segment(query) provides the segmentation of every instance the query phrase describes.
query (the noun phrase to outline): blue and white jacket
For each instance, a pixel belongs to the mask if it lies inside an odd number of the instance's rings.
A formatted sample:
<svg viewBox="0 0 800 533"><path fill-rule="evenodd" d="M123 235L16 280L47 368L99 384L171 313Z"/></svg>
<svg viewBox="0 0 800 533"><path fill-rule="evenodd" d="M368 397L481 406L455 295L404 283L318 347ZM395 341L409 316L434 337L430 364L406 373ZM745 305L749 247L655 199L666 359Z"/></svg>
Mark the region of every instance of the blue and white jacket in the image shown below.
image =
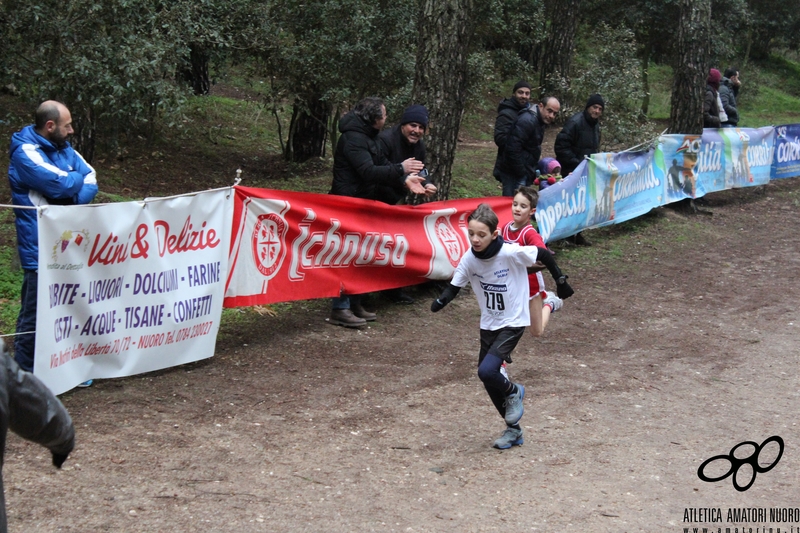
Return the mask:
<svg viewBox="0 0 800 533"><path fill-rule="evenodd" d="M12 135L9 151L10 161L8 172L13 204L24 206L40 206L52 204L64 205L87 204L93 200L98 191L96 172L68 142L60 148L35 132L33 124ZM18 246L21 264L24 269L35 271L38 267L38 237L37 210L29 209L15 209Z"/></svg>

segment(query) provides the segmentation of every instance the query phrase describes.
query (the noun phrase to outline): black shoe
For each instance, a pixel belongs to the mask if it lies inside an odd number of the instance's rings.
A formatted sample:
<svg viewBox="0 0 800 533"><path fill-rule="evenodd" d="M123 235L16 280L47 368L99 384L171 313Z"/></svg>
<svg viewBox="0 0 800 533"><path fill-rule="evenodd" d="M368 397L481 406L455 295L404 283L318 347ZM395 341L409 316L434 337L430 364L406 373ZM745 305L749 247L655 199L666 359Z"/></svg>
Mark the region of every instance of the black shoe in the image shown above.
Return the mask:
<svg viewBox="0 0 800 533"><path fill-rule="evenodd" d="M591 242L584 238L580 232L568 238L571 243L580 246L592 246Z"/></svg>
<svg viewBox="0 0 800 533"><path fill-rule="evenodd" d="M405 305L409 305L415 303L415 300L401 288L388 290L387 293L393 303L398 304Z"/></svg>

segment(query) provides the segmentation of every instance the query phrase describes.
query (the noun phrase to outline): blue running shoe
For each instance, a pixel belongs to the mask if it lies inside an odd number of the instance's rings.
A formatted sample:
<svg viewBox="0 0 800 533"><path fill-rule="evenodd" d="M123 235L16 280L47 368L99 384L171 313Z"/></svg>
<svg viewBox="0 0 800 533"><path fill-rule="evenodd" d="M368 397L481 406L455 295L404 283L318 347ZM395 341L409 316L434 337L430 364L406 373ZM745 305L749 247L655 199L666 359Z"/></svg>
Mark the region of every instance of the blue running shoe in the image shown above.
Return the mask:
<svg viewBox="0 0 800 533"><path fill-rule="evenodd" d="M92 386L93 384L93 379L90 379L86 381L77 385L77 387L82 388L87 388Z"/></svg>
<svg viewBox="0 0 800 533"><path fill-rule="evenodd" d="M493 447L499 449L508 449L514 446L521 446L523 443L523 433L522 429L517 429L508 427L501 436L494 442Z"/></svg>
<svg viewBox="0 0 800 533"><path fill-rule="evenodd" d="M507 396L504 404L505 408L505 421L508 426L516 425L522 417L524 412L523 402L525 391L524 385L519 384L515 384L518 390L516 394L512 394Z"/></svg>

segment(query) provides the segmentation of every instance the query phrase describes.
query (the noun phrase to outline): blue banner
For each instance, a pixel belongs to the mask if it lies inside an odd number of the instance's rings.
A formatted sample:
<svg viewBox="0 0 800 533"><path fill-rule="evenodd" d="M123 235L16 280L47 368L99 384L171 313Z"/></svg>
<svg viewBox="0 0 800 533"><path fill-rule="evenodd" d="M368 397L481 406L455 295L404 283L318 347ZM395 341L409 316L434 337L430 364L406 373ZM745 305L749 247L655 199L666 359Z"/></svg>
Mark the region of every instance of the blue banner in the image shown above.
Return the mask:
<svg viewBox="0 0 800 533"><path fill-rule="evenodd" d="M773 161L771 178L783 178L800 176L800 124L792 124L775 127L775 156Z"/></svg>
<svg viewBox="0 0 800 533"><path fill-rule="evenodd" d="M539 231L545 241L561 239L583 230L621 222L640 216L657 207L688 198L697 198L714 191L767 184L776 171L773 162L775 151L775 130L772 126L754 129L743 128L705 129L702 135L661 135L655 147L647 151L594 154L578 166L574 172L561 181L540 192L536 215ZM797 139L800 129L783 129L786 147L781 150L789 172L800 175L800 144Z"/></svg>

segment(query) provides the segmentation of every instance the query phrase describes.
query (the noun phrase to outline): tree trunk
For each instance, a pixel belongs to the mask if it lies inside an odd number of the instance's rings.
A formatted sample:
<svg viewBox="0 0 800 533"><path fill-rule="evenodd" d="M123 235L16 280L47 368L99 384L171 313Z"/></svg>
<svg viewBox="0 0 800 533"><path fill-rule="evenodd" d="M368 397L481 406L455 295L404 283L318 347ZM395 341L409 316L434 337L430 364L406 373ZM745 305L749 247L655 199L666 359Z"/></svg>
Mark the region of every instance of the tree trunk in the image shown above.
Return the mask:
<svg viewBox="0 0 800 533"><path fill-rule="evenodd" d="M650 57L652 52L652 43L651 38L649 35L647 41L642 51L641 63L642 69L642 83L644 92L644 96L641 107L641 111L642 119L646 121L649 110L650 99L649 68Z"/></svg>
<svg viewBox="0 0 800 533"><path fill-rule="evenodd" d="M547 18L549 24L541 56L540 85L539 97L548 96L555 96L562 100L569 86L571 64L575 38L578 30L580 0L551 0L547 6Z"/></svg>
<svg viewBox="0 0 800 533"><path fill-rule="evenodd" d="M210 88L209 63L210 59L209 53L200 46L196 44L190 44L190 50L189 65L187 65L183 73L184 80L190 84L195 95L205 95L209 94Z"/></svg>
<svg viewBox="0 0 800 533"><path fill-rule="evenodd" d="M71 107L73 111L73 120L72 124L74 132L70 139L70 142L74 149L79 152L88 163L92 162L95 150L95 137L97 126L94 112L92 108L82 108L75 105Z"/></svg>
<svg viewBox="0 0 800 533"><path fill-rule="evenodd" d="M711 0L680 0L680 16L678 32L678 62L674 72L669 133L702 134L703 128L703 105L708 68L708 56L710 49Z"/></svg>
<svg viewBox="0 0 800 533"><path fill-rule="evenodd" d="M294 162L303 162L314 157L322 157L328 132L327 128L331 111L329 104L321 100L318 95L313 95L304 101L296 100L293 107L293 112L286 148L284 155L286 160Z"/></svg>
<svg viewBox="0 0 800 533"><path fill-rule="evenodd" d="M471 18L474 0L422 0L418 26L419 35L412 100L416 103L425 105L429 112L429 132L426 136L427 164L431 179L438 189L435 200L449 199L452 170L467 90L467 52L472 31Z"/></svg>

